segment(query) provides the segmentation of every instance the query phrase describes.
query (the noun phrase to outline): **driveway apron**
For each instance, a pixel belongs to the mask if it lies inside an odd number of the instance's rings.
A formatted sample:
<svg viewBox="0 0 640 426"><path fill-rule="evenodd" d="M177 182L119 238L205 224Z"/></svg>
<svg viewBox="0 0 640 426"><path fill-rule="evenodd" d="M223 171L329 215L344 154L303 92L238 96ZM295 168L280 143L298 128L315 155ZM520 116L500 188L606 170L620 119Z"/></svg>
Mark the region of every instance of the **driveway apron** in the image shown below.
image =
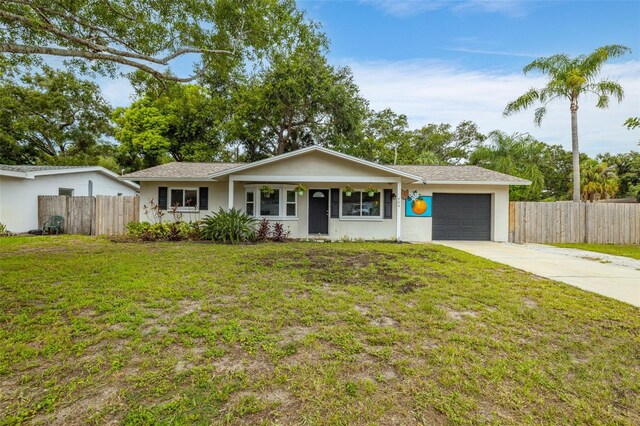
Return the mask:
<svg viewBox="0 0 640 426"><path fill-rule="evenodd" d="M626 259L625 264L604 263L600 261L572 255L546 250L542 247L534 247L526 245L481 241L434 241L434 243L464 251L474 255L517 268L531 273L567 284L640 307L640 260L635 265L633 260ZM598 258L597 254L593 252L593 258Z"/></svg>

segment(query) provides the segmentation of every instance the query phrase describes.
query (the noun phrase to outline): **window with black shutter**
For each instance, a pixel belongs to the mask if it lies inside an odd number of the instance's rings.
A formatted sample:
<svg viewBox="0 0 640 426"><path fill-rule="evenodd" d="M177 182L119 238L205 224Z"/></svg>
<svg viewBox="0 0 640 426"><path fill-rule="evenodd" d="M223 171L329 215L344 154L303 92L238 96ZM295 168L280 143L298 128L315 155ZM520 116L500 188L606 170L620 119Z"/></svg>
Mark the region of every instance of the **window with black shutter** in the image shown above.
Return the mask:
<svg viewBox="0 0 640 426"><path fill-rule="evenodd" d="M391 219L392 217L392 190L390 189L384 189L384 219Z"/></svg>
<svg viewBox="0 0 640 426"><path fill-rule="evenodd" d="M199 210L208 210L208 187L200 187L199 190Z"/></svg>
<svg viewBox="0 0 640 426"><path fill-rule="evenodd" d="M158 190L158 206L160 210L167 210L168 200L168 188L166 187L159 187Z"/></svg>

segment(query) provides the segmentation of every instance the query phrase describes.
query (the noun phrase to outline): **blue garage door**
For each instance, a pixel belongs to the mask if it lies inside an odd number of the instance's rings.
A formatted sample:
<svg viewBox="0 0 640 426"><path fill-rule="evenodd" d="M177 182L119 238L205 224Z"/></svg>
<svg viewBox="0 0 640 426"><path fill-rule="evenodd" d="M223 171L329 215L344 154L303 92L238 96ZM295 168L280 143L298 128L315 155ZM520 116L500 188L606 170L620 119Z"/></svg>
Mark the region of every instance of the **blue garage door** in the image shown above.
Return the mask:
<svg viewBox="0 0 640 426"><path fill-rule="evenodd" d="M433 193L432 212L433 240L491 240L491 194L461 194Z"/></svg>

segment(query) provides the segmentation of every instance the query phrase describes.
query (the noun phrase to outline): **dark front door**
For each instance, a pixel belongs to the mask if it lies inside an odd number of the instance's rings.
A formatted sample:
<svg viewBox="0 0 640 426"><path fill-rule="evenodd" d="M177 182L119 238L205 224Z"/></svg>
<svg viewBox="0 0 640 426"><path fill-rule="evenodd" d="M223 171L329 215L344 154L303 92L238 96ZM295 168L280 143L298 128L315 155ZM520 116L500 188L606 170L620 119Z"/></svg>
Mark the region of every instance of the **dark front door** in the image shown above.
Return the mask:
<svg viewBox="0 0 640 426"><path fill-rule="evenodd" d="M328 230L329 220L328 216L329 202L329 190L318 190L312 189L308 191L309 201L309 206L308 221L309 219L308 230L309 234L328 234Z"/></svg>
<svg viewBox="0 0 640 426"><path fill-rule="evenodd" d="M492 211L490 194L442 194L434 193L432 203L432 220L433 240L491 240L491 217Z"/></svg>

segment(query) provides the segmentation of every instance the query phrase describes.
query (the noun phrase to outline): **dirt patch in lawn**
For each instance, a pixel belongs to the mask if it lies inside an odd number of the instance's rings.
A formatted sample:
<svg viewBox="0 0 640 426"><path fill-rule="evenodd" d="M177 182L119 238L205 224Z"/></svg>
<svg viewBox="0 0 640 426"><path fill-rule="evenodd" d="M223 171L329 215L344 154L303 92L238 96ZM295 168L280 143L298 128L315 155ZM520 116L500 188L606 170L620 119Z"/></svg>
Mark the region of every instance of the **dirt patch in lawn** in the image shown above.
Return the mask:
<svg viewBox="0 0 640 426"><path fill-rule="evenodd" d="M453 319L458 321L463 320L467 318L474 318L478 317L478 312L470 310L463 310L459 311L455 310L445 307L443 307L449 317Z"/></svg>
<svg viewBox="0 0 640 426"><path fill-rule="evenodd" d="M35 417L33 423L37 424L39 423L49 425L86 425L86 420L106 407L118 402L120 398L119 394L120 390L117 386L106 386L95 391L90 395L59 408L54 413L47 415L39 415Z"/></svg>
<svg viewBox="0 0 640 426"><path fill-rule="evenodd" d="M297 342L304 340L307 335L316 331L318 329L314 327L298 326L293 326L289 327L285 327L281 330L280 334L282 337L282 342L286 344Z"/></svg>
<svg viewBox="0 0 640 426"><path fill-rule="evenodd" d="M383 316L370 320L370 324L379 327L396 327L400 324L394 319L389 317Z"/></svg>

